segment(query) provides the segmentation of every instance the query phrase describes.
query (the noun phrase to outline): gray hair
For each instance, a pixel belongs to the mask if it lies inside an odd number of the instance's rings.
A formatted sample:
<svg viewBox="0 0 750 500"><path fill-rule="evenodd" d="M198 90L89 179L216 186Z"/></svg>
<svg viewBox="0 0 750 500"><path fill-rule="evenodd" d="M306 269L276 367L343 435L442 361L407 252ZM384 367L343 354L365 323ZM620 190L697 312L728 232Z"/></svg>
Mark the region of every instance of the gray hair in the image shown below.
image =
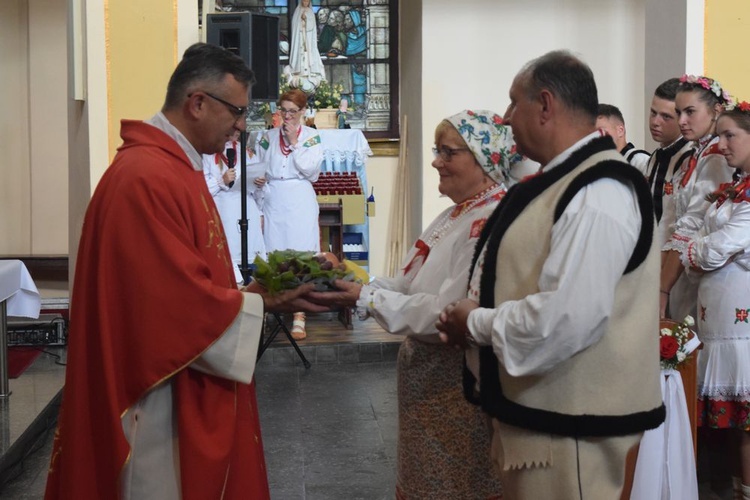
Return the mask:
<svg viewBox="0 0 750 500"><path fill-rule="evenodd" d="M593 73L588 65L568 51L564 50L550 52L531 61L523 67L519 75L525 79L526 87L525 91L528 97L534 98L543 90L548 90L569 109L580 113L591 120L592 125L596 121L598 110L598 95Z"/></svg>
<svg viewBox="0 0 750 500"><path fill-rule="evenodd" d="M182 59L171 76L167 88L167 92L163 110L173 109L181 105L188 94L199 86L204 86L210 89L217 88L228 73L237 80L249 88L255 81L254 73L241 58L228 50L218 46L202 43L196 43L189 47L185 52Z"/></svg>

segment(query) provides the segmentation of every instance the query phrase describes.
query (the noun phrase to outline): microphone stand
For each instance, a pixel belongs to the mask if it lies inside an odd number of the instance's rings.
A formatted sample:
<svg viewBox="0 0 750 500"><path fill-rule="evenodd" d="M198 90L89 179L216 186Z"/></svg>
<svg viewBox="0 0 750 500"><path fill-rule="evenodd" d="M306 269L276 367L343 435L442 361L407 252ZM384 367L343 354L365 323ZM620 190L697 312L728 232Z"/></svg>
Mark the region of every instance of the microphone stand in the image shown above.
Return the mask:
<svg viewBox="0 0 750 500"><path fill-rule="evenodd" d="M240 269L243 279L243 285L249 284L251 270L249 266L248 257L248 246L247 242L248 232L247 205L247 162L246 153L248 135L246 130L242 130L240 137L240 172L241 210L241 217L238 222L239 222L241 237L241 262Z"/></svg>

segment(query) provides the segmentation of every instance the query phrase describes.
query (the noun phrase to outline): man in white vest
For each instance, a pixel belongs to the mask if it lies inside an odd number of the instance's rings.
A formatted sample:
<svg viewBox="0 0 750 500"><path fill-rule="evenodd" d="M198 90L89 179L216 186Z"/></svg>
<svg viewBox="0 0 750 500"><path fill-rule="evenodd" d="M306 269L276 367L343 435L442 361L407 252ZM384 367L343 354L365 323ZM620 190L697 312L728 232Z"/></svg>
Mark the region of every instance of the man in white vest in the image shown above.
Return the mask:
<svg viewBox="0 0 750 500"><path fill-rule="evenodd" d="M485 226L476 248L468 297L445 308L437 326L445 343L468 348L464 385L466 397L492 416L493 436L491 453L501 472L505 499L627 499L637 448L644 430L657 427L665 418L659 383L658 306L659 251L654 241L654 218L650 193L645 177L622 158L610 137L595 128L598 100L593 74L587 65L566 51L554 51L528 63L515 78L510 91L510 105L507 111L519 152L543 165L539 174L512 187Z"/></svg>

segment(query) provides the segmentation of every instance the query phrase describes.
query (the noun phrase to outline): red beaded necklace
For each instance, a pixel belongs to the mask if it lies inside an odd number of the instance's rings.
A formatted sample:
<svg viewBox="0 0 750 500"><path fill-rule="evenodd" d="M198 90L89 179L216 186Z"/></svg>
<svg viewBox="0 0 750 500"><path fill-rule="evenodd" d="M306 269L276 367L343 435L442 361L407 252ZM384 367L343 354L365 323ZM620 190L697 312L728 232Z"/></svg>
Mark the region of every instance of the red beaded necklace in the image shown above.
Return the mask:
<svg viewBox="0 0 750 500"><path fill-rule="evenodd" d="M281 128L279 128L280 141L279 142L281 153L286 157L292 153L293 149L289 146L286 145L285 138ZM297 132L297 137L298 139L301 133L302 128L300 125Z"/></svg>

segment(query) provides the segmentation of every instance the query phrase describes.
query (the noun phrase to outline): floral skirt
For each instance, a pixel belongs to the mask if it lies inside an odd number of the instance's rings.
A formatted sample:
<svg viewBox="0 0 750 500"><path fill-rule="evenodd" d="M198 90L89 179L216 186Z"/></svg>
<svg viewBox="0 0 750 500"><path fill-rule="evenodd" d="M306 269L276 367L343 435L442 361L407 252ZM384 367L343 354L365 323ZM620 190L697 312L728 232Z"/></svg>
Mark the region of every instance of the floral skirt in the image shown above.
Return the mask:
<svg viewBox="0 0 750 500"><path fill-rule="evenodd" d="M400 348L397 366L398 378L399 426L397 487L397 498L409 500L427 499L434 500L440 499L483 500L501 497L502 490L497 472L493 467L490 456L490 430L488 418L477 407L464 400L462 389L463 353L442 344L429 344L407 337Z"/></svg>
<svg viewBox="0 0 750 500"><path fill-rule="evenodd" d="M746 400L716 400L707 398L698 400L698 425L716 429L735 428L745 431L750 431L750 401Z"/></svg>

